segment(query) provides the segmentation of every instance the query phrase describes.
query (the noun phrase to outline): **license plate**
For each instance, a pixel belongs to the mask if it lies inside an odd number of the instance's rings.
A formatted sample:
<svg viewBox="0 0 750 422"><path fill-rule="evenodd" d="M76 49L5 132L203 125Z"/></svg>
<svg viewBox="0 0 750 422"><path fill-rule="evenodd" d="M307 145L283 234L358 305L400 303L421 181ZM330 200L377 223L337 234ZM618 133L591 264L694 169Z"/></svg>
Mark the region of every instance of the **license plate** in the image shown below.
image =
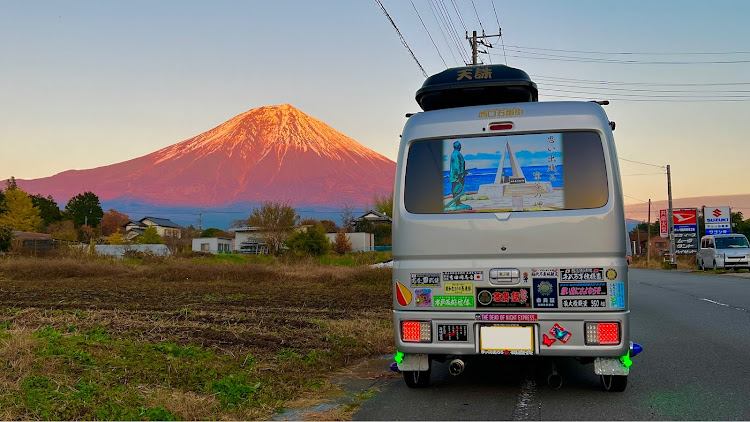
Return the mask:
<svg viewBox="0 0 750 422"><path fill-rule="evenodd" d="M480 350L484 352L497 353L509 351L512 354L532 354L534 350L534 335L533 326L523 326L496 325L492 326L480 326Z"/></svg>

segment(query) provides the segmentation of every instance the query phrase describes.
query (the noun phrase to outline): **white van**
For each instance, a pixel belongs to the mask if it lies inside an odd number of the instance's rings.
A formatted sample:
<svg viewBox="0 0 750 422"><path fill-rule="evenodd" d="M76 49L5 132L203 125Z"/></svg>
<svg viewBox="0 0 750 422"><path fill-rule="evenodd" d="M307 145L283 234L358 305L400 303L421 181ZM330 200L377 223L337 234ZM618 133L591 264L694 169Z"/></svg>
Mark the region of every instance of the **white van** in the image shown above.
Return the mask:
<svg viewBox="0 0 750 422"><path fill-rule="evenodd" d="M394 323L398 365L409 388L429 386L432 361L450 361L449 372L458 376L472 356L489 354L509 360L518 355L573 357L593 365L606 391L622 391L626 388L632 345L629 334L628 269L623 235L626 231L619 169L611 125L602 107L594 102L536 102L537 88L524 71L500 65L453 68L428 78L416 97L424 111L411 116L404 128L399 150L394 199L393 246Z"/></svg>
<svg viewBox="0 0 750 422"><path fill-rule="evenodd" d="M750 269L750 245L747 239L743 234L726 234L708 235L702 237L700 247L696 256L697 265L699 269L704 270L710 268L715 270L729 268L737 269L741 268Z"/></svg>

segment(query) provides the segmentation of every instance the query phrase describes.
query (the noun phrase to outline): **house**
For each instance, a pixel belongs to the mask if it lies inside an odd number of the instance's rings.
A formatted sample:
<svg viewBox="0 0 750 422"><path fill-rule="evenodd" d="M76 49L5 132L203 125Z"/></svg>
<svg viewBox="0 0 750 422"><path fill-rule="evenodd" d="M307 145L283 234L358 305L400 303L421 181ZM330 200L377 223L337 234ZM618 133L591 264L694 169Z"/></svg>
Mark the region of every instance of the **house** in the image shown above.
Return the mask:
<svg viewBox="0 0 750 422"><path fill-rule="evenodd" d="M364 233L359 232L355 233L345 233L348 239L352 245L352 252L366 252L373 251L375 246L374 238L374 234L370 233ZM326 233L328 240L333 244L338 233Z"/></svg>
<svg viewBox="0 0 750 422"><path fill-rule="evenodd" d="M234 239L222 237L211 237L207 238L196 238L192 240L192 250L194 251L209 252L213 254L224 253L232 253L234 250Z"/></svg>
<svg viewBox="0 0 750 422"><path fill-rule="evenodd" d="M656 256L668 254L670 247L668 238L664 238L659 235L652 235L650 239L650 249L648 251L651 256ZM644 232L640 233L640 237L637 233L630 232L631 245L634 244L635 246L634 254L639 255L645 255L646 252L649 246L648 245L649 240L648 235Z"/></svg>
<svg viewBox="0 0 750 422"><path fill-rule="evenodd" d="M373 210L369 210L369 211L353 221L352 224L354 227L359 222L366 221L371 223L374 225L387 223L390 224L392 223L392 219L386 215L379 212Z"/></svg>
<svg viewBox="0 0 750 422"><path fill-rule="evenodd" d="M235 234L234 246L238 253L253 254L268 254L268 246L266 241L262 234L262 230L257 227L251 227L247 225L247 220L239 220L244 222L230 225L227 231Z"/></svg>
<svg viewBox="0 0 750 422"><path fill-rule="evenodd" d="M123 226L125 231L124 238L126 240L130 240L143 233L148 227L154 227L159 235L164 238L181 238L181 231L183 227L176 223L175 223L168 219L151 217L145 217L137 221L130 221Z"/></svg>

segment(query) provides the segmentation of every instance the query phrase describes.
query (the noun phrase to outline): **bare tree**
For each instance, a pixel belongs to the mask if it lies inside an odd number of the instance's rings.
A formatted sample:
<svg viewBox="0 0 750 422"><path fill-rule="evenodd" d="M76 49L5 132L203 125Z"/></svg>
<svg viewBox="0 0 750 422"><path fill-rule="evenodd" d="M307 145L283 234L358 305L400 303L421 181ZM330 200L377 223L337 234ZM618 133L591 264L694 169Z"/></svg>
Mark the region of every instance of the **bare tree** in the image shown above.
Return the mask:
<svg viewBox="0 0 750 422"><path fill-rule="evenodd" d="M341 217L342 221L342 230L345 232L353 232L353 224L355 220L354 207L349 204L343 204L342 207Z"/></svg>
<svg viewBox="0 0 750 422"><path fill-rule="evenodd" d="M283 242L289 235L299 220L299 216L294 209L287 203L283 203L268 201L263 203L260 207L254 207L248 220L249 226L261 229L259 235L266 241L270 253L274 254L278 254L281 248Z"/></svg>
<svg viewBox="0 0 750 422"><path fill-rule="evenodd" d="M384 194L383 195L375 194L373 200L373 204L374 210L379 212L389 217L393 218L393 192L391 192L390 195Z"/></svg>

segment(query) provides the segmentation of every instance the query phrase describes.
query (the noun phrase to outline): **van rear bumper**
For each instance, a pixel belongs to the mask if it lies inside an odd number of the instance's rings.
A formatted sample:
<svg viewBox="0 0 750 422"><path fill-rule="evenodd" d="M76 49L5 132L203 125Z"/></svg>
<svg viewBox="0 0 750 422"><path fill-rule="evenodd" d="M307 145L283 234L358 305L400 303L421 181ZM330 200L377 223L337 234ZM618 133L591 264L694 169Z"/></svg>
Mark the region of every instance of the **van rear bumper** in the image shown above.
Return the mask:
<svg viewBox="0 0 750 422"><path fill-rule="evenodd" d="M482 311L460 312L398 311L394 312L395 341L398 351L415 354L460 355L499 354L518 354L512 351L504 352L480 350L480 327L485 326L504 325L531 327L532 331L533 355L581 357L617 357L625 355L629 349L629 310L590 312L514 312L510 309L506 312L492 312ZM619 323L619 343L610 345L595 345L586 343L585 323ZM431 328L431 337L429 342L408 342L402 340L402 321L417 321L428 322ZM446 340L445 330L456 331L456 327L460 328L459 341Z"/></svg>

